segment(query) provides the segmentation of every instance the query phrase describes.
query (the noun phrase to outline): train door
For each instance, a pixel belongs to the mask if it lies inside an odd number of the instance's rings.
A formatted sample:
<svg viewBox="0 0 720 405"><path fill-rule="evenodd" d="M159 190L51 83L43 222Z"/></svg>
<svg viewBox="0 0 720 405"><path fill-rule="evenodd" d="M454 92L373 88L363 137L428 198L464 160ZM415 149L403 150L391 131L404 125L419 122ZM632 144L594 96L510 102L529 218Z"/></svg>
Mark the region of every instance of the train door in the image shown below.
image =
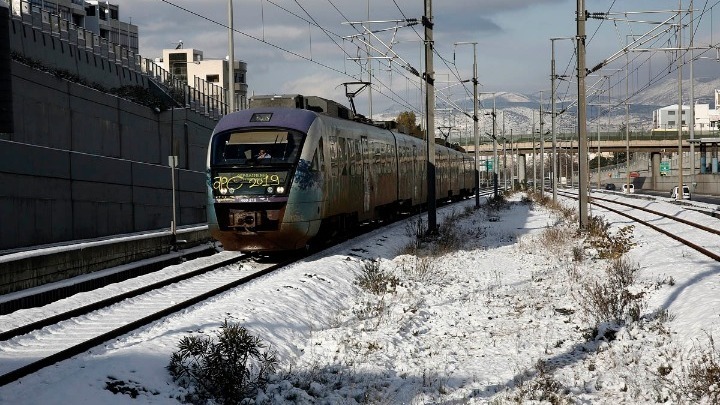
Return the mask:
<svg viewBox="0 0 720 405"><path fill-rule="evenodd" d="M367 136L361 136L361 146L363 187L363 212L368 213L371 208L370 200L372 191L371 186L370 159L370 153Z"/></svg>

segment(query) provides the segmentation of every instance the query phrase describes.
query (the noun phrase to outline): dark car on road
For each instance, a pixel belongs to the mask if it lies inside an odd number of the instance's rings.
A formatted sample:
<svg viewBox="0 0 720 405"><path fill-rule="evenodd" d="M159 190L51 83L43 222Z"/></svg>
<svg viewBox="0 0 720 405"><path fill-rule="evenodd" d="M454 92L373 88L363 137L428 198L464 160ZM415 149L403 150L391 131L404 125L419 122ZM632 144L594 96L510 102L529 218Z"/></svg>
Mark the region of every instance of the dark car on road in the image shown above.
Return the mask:
<svg viewBox="0 0 720 405"><path fill-rule="evenodd" d="M610 190L612 191L616 190L616 188L615 184L611 183L607 183L605 187L606 190Z"/></svg>

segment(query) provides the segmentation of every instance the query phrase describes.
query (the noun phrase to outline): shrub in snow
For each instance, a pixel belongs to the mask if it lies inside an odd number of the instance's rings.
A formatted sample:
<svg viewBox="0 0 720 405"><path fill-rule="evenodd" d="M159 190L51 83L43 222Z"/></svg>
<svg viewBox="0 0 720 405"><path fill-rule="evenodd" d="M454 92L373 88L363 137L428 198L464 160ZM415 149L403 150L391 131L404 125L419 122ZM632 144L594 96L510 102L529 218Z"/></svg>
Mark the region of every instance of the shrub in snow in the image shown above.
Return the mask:
<svg viewBox="0 0 720 405"><path fill-rule="evenodd" d="M720 353L716 347L712 336L708 332L709 345L704 348L696 348L691 358L683 365L683 369L676 378L675 389L678 399L683 398L690 399L699 403L716 404L720 403Z"/></svg>
<svg viewBox="0 0 720 405"><path fill-rule="evenodd" d="M628 319L632 321L638 320L644 307L643 294L632 290L631 286L635 283L638 267L632 264L628 260L620 258L613 261L606 269L607 278L603 280L597 279L583 282L576 297L580 305L588 316L597 324L605 322L616 322L621 323Z"/></svg>
<svg viewBox="0 0 720 405"><path fill-rule="evenodd" d="M610 232L610 224L601 217L594 216L590 218L587 228L588 234L587 243L597 251L599 259L617 259L632 249L636 244L632 239L634 226L630 225L621 228L615 233Z"/></svg>
<svg viewBox="0 0 720 405"><path fill-rule="evenodd" d="M360 287L374 294L379 295L395 291L395 289L400 282L397 277L381 269L381 264L380 260L370 260L364 262L363 268L361 274L357 277L356 282Z"/></svg>
<svg viewBox="0 0 720 405"><path fill-rule="evenodd" d="M206 403L210 400L220 403L239 403L244 399L253 397L267 385L268 379L275 371L277 360L274 350L266 350L260 338L250 335L244 327L234 324L228 324L226 319L217 335L217 342L208 337L186 336L179 343L178 351L172 354L168 369L174 381L184 388L189 388L192 392L185 400L192 403Z"/></svg>

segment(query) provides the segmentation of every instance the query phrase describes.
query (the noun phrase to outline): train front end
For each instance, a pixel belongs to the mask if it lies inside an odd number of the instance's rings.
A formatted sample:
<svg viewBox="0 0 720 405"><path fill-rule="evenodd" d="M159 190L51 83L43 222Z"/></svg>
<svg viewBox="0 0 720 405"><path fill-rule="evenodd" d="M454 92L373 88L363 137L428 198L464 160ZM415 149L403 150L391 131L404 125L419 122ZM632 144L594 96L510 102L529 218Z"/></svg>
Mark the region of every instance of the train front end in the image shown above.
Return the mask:
<svg viewBox="0 0 720 405"><path fill-rule="evenodd" d="M212 236L223 244L225 250L252 252L287 251L303 248L315 234L319 226L320 202L322 198L321 175L314 160L317 141L309 140L307 135L316 117L314 113L305 110L281 108L264 108L239 111L224 117L215 128L208 149L207 182L208 192L208 224Z"/></svg>

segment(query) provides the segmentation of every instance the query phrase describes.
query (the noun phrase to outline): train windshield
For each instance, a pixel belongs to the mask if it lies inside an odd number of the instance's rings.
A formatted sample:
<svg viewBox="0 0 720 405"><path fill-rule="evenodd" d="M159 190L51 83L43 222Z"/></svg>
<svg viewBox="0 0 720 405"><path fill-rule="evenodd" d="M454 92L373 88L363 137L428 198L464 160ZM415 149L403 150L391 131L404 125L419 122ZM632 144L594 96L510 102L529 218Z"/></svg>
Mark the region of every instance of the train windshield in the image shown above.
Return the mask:
<svg viewBox="0 0 720 405"><path fill-rule="evenodd" d="M303 139L303 135L297 132L285 130L251 130L247 131L231 131L217 135L213 138L212 149L212 165L251 166L270 166L296 163L299 157Z"/></svg>

